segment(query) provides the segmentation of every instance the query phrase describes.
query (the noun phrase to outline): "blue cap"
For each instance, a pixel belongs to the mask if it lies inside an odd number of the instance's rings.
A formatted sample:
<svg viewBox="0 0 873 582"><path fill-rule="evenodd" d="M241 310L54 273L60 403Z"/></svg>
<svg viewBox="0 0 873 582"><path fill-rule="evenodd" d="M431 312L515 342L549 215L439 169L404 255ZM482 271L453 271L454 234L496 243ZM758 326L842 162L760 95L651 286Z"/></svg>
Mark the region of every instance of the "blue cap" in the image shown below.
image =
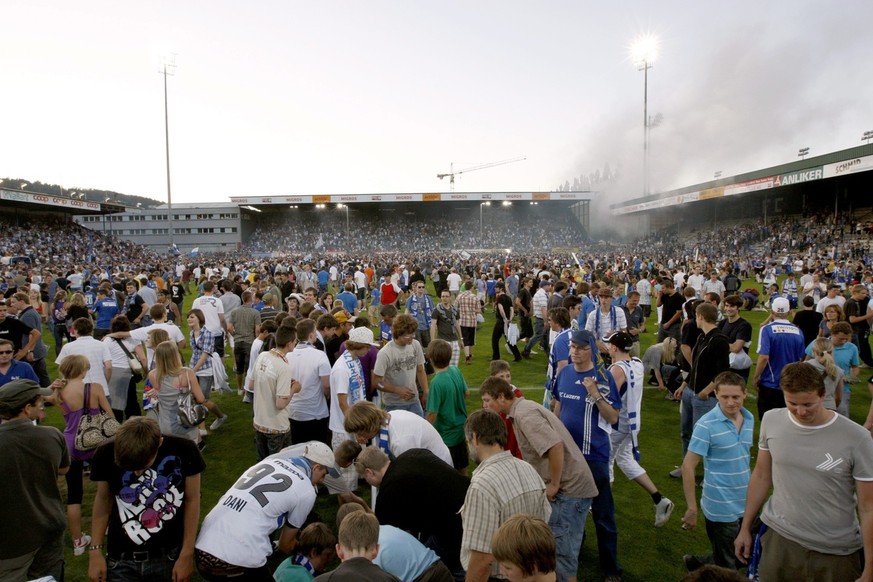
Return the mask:
<svg viewBox="0 0 873 582"><path fill-rule="evenodd" d="M594 335L588 331L583 329L584 330L579 330L572 333L570 341L577 344L584 345L590 345L594 339Z"/></svg>

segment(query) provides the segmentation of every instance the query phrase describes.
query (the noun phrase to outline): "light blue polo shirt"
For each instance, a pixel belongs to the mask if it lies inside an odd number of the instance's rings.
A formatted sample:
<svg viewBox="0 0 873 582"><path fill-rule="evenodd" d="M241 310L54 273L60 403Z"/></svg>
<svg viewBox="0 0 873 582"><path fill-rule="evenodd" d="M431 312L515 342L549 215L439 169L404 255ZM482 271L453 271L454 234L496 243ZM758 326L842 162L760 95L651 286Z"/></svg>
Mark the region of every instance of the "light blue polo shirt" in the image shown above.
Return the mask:
<svg viewBox="0 0 873 582"><path fill-rule="evenodd" d="M704 477L701 507L706 519L720 523L732 522L742 517L745 509L746 493L750 477L750 451L753 441L754 416L747 410L742 407L743 424L739 432L733 422L724 415L719 405L701 417L695 426L688 450L704 458Z"/></svg>

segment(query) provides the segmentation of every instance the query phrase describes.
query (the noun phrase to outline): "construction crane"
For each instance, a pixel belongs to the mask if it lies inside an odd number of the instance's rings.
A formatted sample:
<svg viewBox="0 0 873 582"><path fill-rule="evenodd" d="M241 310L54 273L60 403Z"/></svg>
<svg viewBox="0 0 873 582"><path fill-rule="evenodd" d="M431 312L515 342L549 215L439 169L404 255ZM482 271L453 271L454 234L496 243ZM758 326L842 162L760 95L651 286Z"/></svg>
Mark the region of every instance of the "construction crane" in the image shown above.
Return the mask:
<svg viewBox="0 0 873 582"><path fill-rule="evenodd" d="M526 160L526 157L519 157L471 167L455 172L453 168L453 162L450 166L450 173L445 173L437 174L437 178L442 179L448 177L450 178L450 191L454 191L455 176L459 176L464 173L485 169L493 167Z"/></svg>

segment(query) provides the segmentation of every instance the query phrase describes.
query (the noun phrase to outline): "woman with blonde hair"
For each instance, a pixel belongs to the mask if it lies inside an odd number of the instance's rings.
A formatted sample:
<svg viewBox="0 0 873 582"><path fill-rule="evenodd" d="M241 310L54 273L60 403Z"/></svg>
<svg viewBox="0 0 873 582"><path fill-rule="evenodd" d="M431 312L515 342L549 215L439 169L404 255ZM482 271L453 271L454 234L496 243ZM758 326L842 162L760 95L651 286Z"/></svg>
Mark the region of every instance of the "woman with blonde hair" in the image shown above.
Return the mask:
<svg viewBox="0 0 873 582"><path fill-rule="evenodd" d="M840 368L835 362L833 355L833 349L831 341L825 338L819 338L812 342L812 352L813 358L807 362L818 370L824 378L825 392L823 404L825 408L836 411L843 399L844 374Z"/></svg>
<svg viewBox="0 0 873 582"><path fill-rule="evenodd" d="M28 302L40 316L44 324L48 323L49 311L47 303L42 299L41 290L32 288L28 292Z"/></svg>
<svg viewBox="0 0 873 582"><path fill-rule="evenodd" d="M83 415L95 415L102 411L111 416L113 412L101 386L97 384L85 383L84 378L90 367L88 357L77 354L66 356L58 367L61 377L51 385L54 390L53 401L62 411L65 423L64 436L70 456L71 462L69 470L65 475L67 490L67 517L74 548L74 555L79 556L84 553L91 540L90 536L82 532L81 507L83 495L83 462L92 458L95 451L80 451L75 448L75 437L79 422Z"/></svg>
<svg viewBox="0 0 873 582"><path fill-rule="evenodd" d="M81 293L73 293L66 309L67 314L68 330L70 329L73 321L80 318L89 318L91 317L85 302L85 296Z"/></svg>
<svg viewBox="0 0 873 582"><path fill-rule="evenodd" d="M216 423L227 418L215 404L205 398L196 376L191 369L183 366L181 355L177 345L171 341L164 341L155 348L154 369L149 372L148 379L152 389L156 394L158 403L157 416L162 432L179 436L198 442L201 435L198 427L185 427L178 420L178 399L180 391L190 389L196 402L205 406L218 417L211 428L216 429Z"/></svg>
<svg viewBox="0 0 873 582"><path fill-rule="evenodd" d="M644 354L642 360L644 367L644 373L651 373L652 377L649 381L649 385L657 385L660 391L668 389L662 371L662 367L674 364L675 360L675 353L678 344L676 338L668 337L663 341L649 347Z"/></svg>

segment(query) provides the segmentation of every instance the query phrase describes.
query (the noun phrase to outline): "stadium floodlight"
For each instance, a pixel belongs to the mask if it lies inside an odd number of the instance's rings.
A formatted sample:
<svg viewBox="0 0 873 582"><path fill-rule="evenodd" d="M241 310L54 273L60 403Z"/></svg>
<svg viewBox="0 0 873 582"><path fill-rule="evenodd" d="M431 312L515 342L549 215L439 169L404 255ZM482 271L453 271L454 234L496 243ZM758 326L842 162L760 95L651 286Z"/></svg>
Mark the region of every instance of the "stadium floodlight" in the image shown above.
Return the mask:
<svg viewBox="0 0 873 582"><path fill-rule="evenodd" d="M343 209L345 210L346 222L346 228L348 232L350 230L349 219L349 206L346 204L338 204L337 207L339 209Z"/></svg>
<svg viewBox="0 0 873 582"><path fill-rule="evenodd" d="M492 206L490 201L480 202L480 221L479 219L480 225L480 244L483 238L483 210L485 206Z"/></svg>
<svg viewBox="0 0 873 582"><path fill-rule="evenodd" d="M862 140L865 140L869 146L869 144L870 140L873 139L873 131L865 131L863 135L862 136Z"/></svg>
<svg viewBox="0 0 873 582"><path fill-rule="evenodd" d="M161 60L158 72L163 76L164 101L165 119L165 143L166 165L167 193L167 197L169 241L170 246L174 245L173 213L171 193L170 163L169 144L168 121L168 104L167 77L174 75L176 64L176 53L168 53L161 56Z"/></svg>
<svg viewBox="0 0 873 582"><path fill-rule="evenodd" d="M325 208L325 204L321 203L315 205L316 209L323 209Z"/></svg>
<svg viewBox="0 0 873 582"><path fill-rule="evenodd" d="M512 201L511 201L506 200L502 202L502 206L506 207L507 206L512 206Z"/></svg>
<svg viewBox="0 0 873 582"><path fill-rule="evenodd" d="M648 148L650 123L648 118L647 107L647 85L648 71L652 66L657 56L658 47L659 43L657 37L651 34L644 34L636 39L631 46L631 58L637 69L644 72L644 114L643 118L644 136L644 153L643 160L644 164L643 175L643 195L649 195Z"/></svg>
<svg viewBox="0 0 873 582"><path fill-rule="evenodd" d="M809 147L805 147L798 150L798 157L799 157L803 160L809 153L810 149Z"/></svg>

